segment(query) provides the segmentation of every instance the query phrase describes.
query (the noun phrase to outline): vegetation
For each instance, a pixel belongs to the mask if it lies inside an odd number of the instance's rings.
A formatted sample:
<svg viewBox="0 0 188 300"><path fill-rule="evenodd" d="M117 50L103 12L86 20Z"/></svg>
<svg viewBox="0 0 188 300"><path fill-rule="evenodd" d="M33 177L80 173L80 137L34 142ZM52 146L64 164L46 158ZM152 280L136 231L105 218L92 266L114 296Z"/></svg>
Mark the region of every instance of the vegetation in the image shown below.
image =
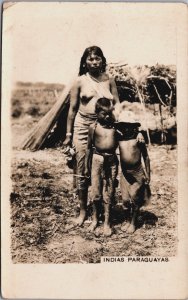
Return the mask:
<svg viewBox="0 0 188 300"><path fill-rule="evenodd" d="M154 140L157 138L160 142L167 142L174 143L176 140L176 70L175 66L158 65L150 67L148 65L131 67L127 65L117 65L111 64L108 66L109 72L115 79L117 85L120 101L139 102L141 106L142 113L145 117L144 121L145 125L146 138L150 144L151 140L151 137L155 135ZM147 109L153 112L154 117L148 116ZM151 123L156 123L155 128L151 128Z"/></svg>
<svg viewBox="0 0 188 300"><path fill-rule="evenodd" d="M109 73L114 77L117 84L119 94L122 101L125 100L132 102L138 101L141 102L142 100L146 103L150 103L151 104L155 103L159 103L163 105L167 105L176 106L176 70L174 66L157 65L150 67L146 65L144 66L139 66L131 67L127 65L119 66L114 65L110 64L108 67L109 69Z"/></svg>

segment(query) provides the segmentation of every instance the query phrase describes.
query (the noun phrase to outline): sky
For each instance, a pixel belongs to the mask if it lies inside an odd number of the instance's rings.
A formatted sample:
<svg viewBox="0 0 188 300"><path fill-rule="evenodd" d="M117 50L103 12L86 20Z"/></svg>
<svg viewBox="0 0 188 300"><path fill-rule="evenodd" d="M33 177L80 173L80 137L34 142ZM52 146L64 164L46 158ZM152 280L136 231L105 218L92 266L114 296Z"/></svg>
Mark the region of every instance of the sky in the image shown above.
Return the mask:
<svg viewBox="0 0 188 300"><path fill-rule="evenodd" d="M3 17L3 41L6 52L6 58L10 68L13 81L24 81L54 83L62 83L66 84L78 74L80 59L86 47L93 45L101 47L108 63L121 61L133 65L142 64L152 65L157 63L168 64L176 64L176 4L164 3L149 3L145 4L141 3L92 3L28 2L18 2L4 10Z"/></svg>

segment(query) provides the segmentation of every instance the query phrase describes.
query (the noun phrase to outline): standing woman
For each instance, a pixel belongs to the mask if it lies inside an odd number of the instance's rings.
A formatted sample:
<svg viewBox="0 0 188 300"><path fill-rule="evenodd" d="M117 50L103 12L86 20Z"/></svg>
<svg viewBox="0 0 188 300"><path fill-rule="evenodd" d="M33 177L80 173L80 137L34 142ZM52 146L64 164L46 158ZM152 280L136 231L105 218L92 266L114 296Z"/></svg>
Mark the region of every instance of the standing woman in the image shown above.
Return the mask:
<svg viewBox="0 0 188 300"><path fill-rule="evenodd" d="M75 146L76 150L77 173L78 177L78 195L80 203L80 214L76 221L77 225L81 226L86 218L86 213L88 193L88 186L85 176L84 178L85 170L85 159L89 126L96 121L95 106L96 102L99 98L104 97L110 99L113 105L119 103L119 99L116 86L114 79L111 78L105 73L106 69L106 60L101 49L96 46L91 46L93 47L86 48L81 59L80 66L79 75L74 84L71 90L70 106L67 123L67 129L66 138L63 145L71 145L72 141Z"/></svg>

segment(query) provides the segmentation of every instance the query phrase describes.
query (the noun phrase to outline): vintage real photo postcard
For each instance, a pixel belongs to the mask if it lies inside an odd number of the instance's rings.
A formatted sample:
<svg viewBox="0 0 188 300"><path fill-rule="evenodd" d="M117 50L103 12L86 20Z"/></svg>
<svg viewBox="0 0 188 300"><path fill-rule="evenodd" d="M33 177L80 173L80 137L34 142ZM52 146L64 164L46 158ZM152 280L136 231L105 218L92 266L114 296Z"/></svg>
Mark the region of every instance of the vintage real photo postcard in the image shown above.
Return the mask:
<svg viewBox="0 0 188 300"><path fill-rule="evenodd" d="M187 194L187 150L188 132L187 115L188 111L187 36L188 28L187 5L182 3L58 2L4 2L3 7L2 40L2 189L1 199L2 251L2 294L4 298L83 299L187 299L188 266L187 217L188 213Z"/></svg>

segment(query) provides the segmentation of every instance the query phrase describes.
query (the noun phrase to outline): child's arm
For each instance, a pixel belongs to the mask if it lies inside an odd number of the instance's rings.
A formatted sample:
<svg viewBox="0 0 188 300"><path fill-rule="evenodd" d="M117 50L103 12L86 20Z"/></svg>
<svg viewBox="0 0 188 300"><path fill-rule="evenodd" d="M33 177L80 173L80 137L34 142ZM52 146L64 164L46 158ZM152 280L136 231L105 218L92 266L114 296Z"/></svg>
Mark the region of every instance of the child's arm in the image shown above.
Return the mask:
<svg viewBox="0 0 188 300"><path fill-rule="evenodd" d="M137 142L144 143L145 143L145 140L143 134L142 135L141 131L138 130L138 133L136 138Z"/></svg>
<svg viewBox="0 0 188 300"><path fill-rule="evenodd" d="M148 154L147 147L146 149L146 145L145 143L141 143L139 144L141 152L141 153L143 157L144 162L146 171L146 182L149 183L150 181L150 160Z"/></svg>
<svg viewBox="0 0 188 300"><path fill-rule="evenodd" d="M85 160L85 176L90 177L91 171L92 158L93 150L92 146L93 144L93 140L94 126L92 125L90 125L88 133L88 139L86 155Z"/></svg>

